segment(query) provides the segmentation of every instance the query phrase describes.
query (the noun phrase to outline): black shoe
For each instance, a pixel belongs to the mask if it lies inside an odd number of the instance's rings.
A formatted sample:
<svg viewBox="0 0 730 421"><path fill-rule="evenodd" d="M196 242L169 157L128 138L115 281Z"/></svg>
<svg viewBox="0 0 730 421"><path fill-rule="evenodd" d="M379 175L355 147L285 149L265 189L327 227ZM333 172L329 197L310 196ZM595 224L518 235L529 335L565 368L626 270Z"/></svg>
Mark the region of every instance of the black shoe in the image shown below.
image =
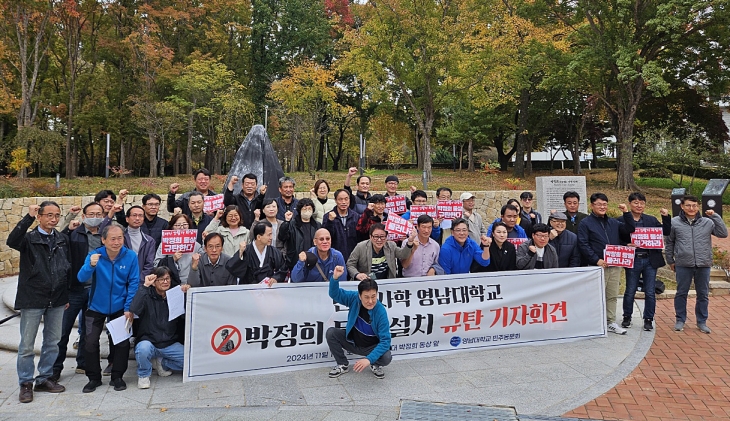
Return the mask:
<svg viewBox="0 0 730 421"><path fill-rule="evenodd" d="M97 387L102 386L102 383L103 384L101 380L90 380L84 387L82 391L84 392L82 393L90 393L95 391Z"/></svg>
<svg viewBox="0 0 730 421"><path fill-rule="evenodd" d="M122 378L118 378L116 379L112 379L109 384L109 385L113 386L115 391L122 391L126 389L127 388L126 384Z"/></svg>
<svg viewBox="0 0 730 421"><path fill-rule="evenodd" d="M105 376L111 376L112 370L112 364L108 364L106 368L103 371L102 375Z"/></svg>
<svg viewBox="0 0 730 421"><path fill-rule="evenodd" d="M623 316L623 322L622 320L621 325L623 328L627 328L631 327L631 320L632 320L631 316Z"/></svg>
<svg viewBox="0 0 730 421"><path fill-rule="evenodd" d="M643 328L645 331L650 331L654 328L653 327L652 319L644 319L644 323Z"/></svg>
<svg viewBox="0 0 730 421"><path fill-rule="evenodd" d="M61 371L56 371L54 370L52 375L49 378L48 376L48 380L50 380L56 383L60 380Z"/></svg>
<svg viewBox="0 0 730 421"><path fill-rule="evenodd" d="M65 387L52 380L50 378L45 380L41 383L36 384L33 391L39 392L60 393L65 391Z"/></svg>
<svg viewBox="0 0 730 421"><path fill-rule="evenodd" d="M28 382L21 384L19 394L19 403L29 403L33 401L33 382Z"/></svg>

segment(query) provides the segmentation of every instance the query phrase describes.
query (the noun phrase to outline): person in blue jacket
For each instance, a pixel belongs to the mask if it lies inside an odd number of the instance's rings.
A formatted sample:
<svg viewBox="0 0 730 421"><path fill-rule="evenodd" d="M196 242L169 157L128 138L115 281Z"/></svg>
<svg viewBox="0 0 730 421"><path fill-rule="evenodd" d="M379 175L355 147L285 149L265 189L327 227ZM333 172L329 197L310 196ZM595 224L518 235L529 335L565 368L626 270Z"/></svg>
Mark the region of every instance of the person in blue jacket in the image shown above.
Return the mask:
<svg viewBox="0 0 730 421"><path fill-rule="evenodd" d="M482 266L488 266L490 262L490 255L489 246L492 239L483 239L482 244L485 249L481 249L479 244L469 237L469 231L467 221L462 218L453 219L452 226L452 236L446 239L442 245L439 257L439 263L443 269L445 274L454 274L469 273L471 264L475 261Z"/></svg>
<svg viewBox="0 0 730 421"><path fill-rule="evenodd" d="M99 339L106 319L113 320L123 315L131 325L134 316L129 309L140 283L140 271L137 255L131 250L124 246L124 230L119 225L108 225L102 232L102 246L90 252L77 276L79 282L91 282L89 303L85 321L85 344L86 374L89 380L83 389L84 394L92 392L102 385L101 378L102 374L99 353ZM122 378L128 366L130 344L128 339L115 345L115 355L113 363L110 383L118 392L127 388Z"/></svg>
<svg viewBox="0 0 730 421"><path fill-rule="evenodd" d="M302 282L327 282L329 277L333 272L336 266L345 266L345 260L341 253L331 247L332 239L328 229L321 228L315 232L313 241L315 246L306 251L299 252L299 258L291 273L291 281L295 283ZM347 279L347 273L345 270L345 279Z"/></svg>
<svg viewBox="0 0 730 421"><path fill-rule="evenodd" d="M380 379L384 378L383 367L388 365L392 359L390 348L391 341L390 322L386 309L378 299L378 286L375 280L368 278L358 283L358 291L347 291L339 287L339 280L345 272L344 266L336 266L329 280L329 295L335 302L349 307L348 318L345 330L334 327L330 327L325 334L329 348L335 359L337 364L329 373L329 378L336 378L345 373L349 370L349 363L344 350L366 357L356 361L353 368L354 372L362 372L368 365L376 378Z"/></svg>

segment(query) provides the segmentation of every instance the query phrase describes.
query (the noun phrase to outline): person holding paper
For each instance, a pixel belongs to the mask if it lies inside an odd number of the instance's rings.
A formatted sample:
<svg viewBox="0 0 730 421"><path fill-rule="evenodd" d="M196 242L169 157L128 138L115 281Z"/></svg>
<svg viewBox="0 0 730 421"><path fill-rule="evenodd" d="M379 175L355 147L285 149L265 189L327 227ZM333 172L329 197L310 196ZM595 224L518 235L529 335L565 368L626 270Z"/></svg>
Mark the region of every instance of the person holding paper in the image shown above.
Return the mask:
<svg viewBox="0 0 730 421"><path fill-rule="evenodd" d="M422 190L417 189L412 192L411 196L412 204L415 205L428 205L428 197L426 193ZM438 242L441 236L441 230L440 225L441 221L437 218L433 217L432 216L433 224L430 237L431 238ZM403 219L410 220L411 218L411 211L410 208L407 212L402 215Z"/></svg>
<svg viewBox="0 0 730 421"><path fill-rule="evenodd" d="M336 266L345 266L345 261L341 253L331 247L331 236L328 230L321 228L316 231L314 238L314 246L307 251L303 251L299 253L298 260L291 273L291 281L295 283L302 282L327 282L329 276ZM345 273L345 279L348 274Z"/></svg>
<svg viewBox="0 0 730 421"><path fill-rule="evenodd" d="M361 215L356 228L358 234L358 238L361 242L368 238L371 227L376 224L382 224L388 219L388 214L385 210L387 201L384 195L380 194L376 194L371 196L368 206Z"/></svg>
<svg viewBox="0 0 730 421"><path fill-rule="evenodd" d="M187 283L191 266L193 253L203 254L203 250L200 244L196 242L192 253L183 253L179 251L171 255L162 255L162 244L157 249L155 257L155 267L163 266L168 267L171 271L174 286ZM191 228L191 219L186 215L182 214L178 214L171 217L167 230L186 230Z"/></svg>
<svg viewBox="0 0 730 421"><path fill-rule="evenodd" d="M523 243L517 248L516 255L516 266L518 270L547 269L559 267L557 253L555 249L549 242L549 236L550 228L545 224L539 223L532 226L532 239Z"/></svg>
<svg viewBox="0 0 730 421"><path fill-rule="evenodd" d="M339 280L346 270L341 266L337 266L330 278L329 289L329 295L335 302L348 307L348 317L345 330L330 326L326 333L327 344L337 364L329 373L329 378L336 378L349 371L349 362L344 350L356 355L361 355L365 357L356 361L353 368L354 372L361 372L369 366L374 376L378 379L384 379L383 367L388 365L392 359L390 348L391 339L390 322L386 309L378 299L378 286L375 280L366 278L359 283L357 292L345 290L339 287Z"/></svg>
<svg viewBox="0 0 730 421"><path fill-rule="evenodd" d="M350 195L347 190L339 189L334 194L337 205L335 209L325 215L324 221L322 227L328 230L332 237L332 247L341 252L346 261L358 243L356 225L361 215L350 208Z"/></svg>
<svg viewBox="0 0 730 421"><path fill-rule="evenodd" d="M242 242L246 242L249 236L249 231L246 227L242 226L242 215L238 207L234 205L229 205L223 210L218 210L213 219L206 229L203 238L212 233L217 233L221 235L224 240L223 247L223 253L230 257L238 251L238 245Z"/></svg>
<svg viewBox="0 0 730 421"><path fill-rule="evenodd" d="M157 267L153 273L145 277L143 285L134 297L130 306L130 311L139 318L139 329L135 334L137 338L135 349L135 356L137 363L138 388L147 390L150 386L150 378L153 367L160 377L165 377L171 375L173 371L182 371L184 363L184 348L179 337L178 324L183 321L184 314L169 321L169 304L167 300L167 293L171 286L170 270L165 267ZM180 286L183 293L187 292L191 285Z"/></svg>
<svg viewBox="0 0 730 421"><path fill-rule="evenodd" d="M578 226L578 238L579 248L585 262L593 266L603 267L605 279L605 294L607 321L607 331L621 335L626 334L626 330L616 323L616 315L617 299L619 294L620 268L615 266L609 266L604 259L605 245L627 245L626 238L634 231L634 227L616 219L607 217L608 197L602 193L595 193L590 196L592 213L582 220Z"/></svg>
<svg viewBox="0 0 730 421"><path fill-rule="evenodd" d="M85 357L86 361L86 374L89 380L83 389L84 394L92 392L102 385L99 351L99 340L106 318L113 320L123 315L131 326L133 315L129 309L133 298L140 284L140 271L137 256L133 251L124 246L124 232L119 225L108 225L102 232L102 242L103 246L89 253L83 266L78 273L78 281L83 283L91 281L91 289L85 323L86 331ZM130 344L128 339L116 344L110 384L118 391L126 389L126 384L122 378L127 369Z"/></svg>
<svg viewBox="0 0 730 421"><path fill-rule="evenodd" d="M210 184L211 174L207 169L201 168L194 172L193 175L195 183L195 187L192 191L182 194L181 197L176 199L176 194L179 189L179 183L172 183L169 188L167 203L167 208L169 213L177 213L176 208L181 210L179 212L192 217L191 210L189 206L189 197L193 192L197 192L205 196L215 196L216 194L213 190L209 188Z"/></svg>
<svg viewBox="0 0 730 421"><path fill-rule="evenodd" d="M440 252L439 263L443 269L445 274L454 274L469 273L471 265L475 261L482 266L487 267L490 263L490 251L489 247L490 243L489 239L485 236L480 243L486 247L482 250L480 247L470 236L469 231L469 226L466 220L462 218L453 219L452 226L452 236L445 240Z"/></svg>
<svg viewBox="0 0 730 421"><path fill-rule="evenodd" d="M244 242L239 244L239 249L226 264L226 269L239 280L238 284L251 284L264 283L270 286L285 280L287 269L285 260L279 250L272 246L272 227L268 221L262 220L253 227L254 241L248 245Z"/></svg>
<svg viewBox="0 0 730 421"><path fill-rule="evenodd" d="M643 330L648 331L652 330L656 304L655 287L657 269L666 265L661 249L650 249L636 248L633 268L625 268L626 287L623 299L623 318L621 326L627 328L631 327L634 307L634 298L640 278L643 279L643 289L645 297L643 316ZM630 212L626 212L626 204L620 204L619 208L625 213L621 218L626 225L633 225L636 229L647 228L662 228L662 224L656 217L644 213L646 198L642 192L633 192L628 197ZM661 209L662 219L669 218L667 209ZM630 239L626 239L630 243L634 243Z"/></svg>
<svg viewBox="0 0 730 421"><path fill-rule="evenodd" d="M361 281L367 278L376 279L396 278L397 270L396 259L405 260L410 256L414 249L414 243L417 233L412 229L404 248L399 248L394 241L387 241L387 233L383 224L379 223L375 223L370 228L370 239L360 242L355 248L347 261L347 272L352 275L353 280Z"/></svg>
<svg viewBox="0 0 730 421"><path fill-rule="evenodd" d="M710 334L711 330L706 323L709 316L709 281L712 262L712 236L719 238L728 238L728 231L722 218L711 209L705 212L706 217L700 214L700 202L695 196L683 196L681 203L681 214L671 219L671 230L665 245L667 263L676 274L677 286L677 292L674 301L676 319L674 330L679 332L683 330L687 315L686 306L689 288L694 279L696 295L695 317L698 329L703 333Z"/></svg>
<svg viewBox="0 0 730 421"><path fill-rule="evenodd" d="M205 253L201 254L195 253L192 256L191 266L187 282L191 287L237 285L237 279L226 268L226 263L231 259L230 255L222 252L225 242L224 238L218 233L212 233L207 235L204 241L204 247Z"/></svg>
<svg viewBox="0 0 730 421"><path fill-rule="evenodd" d="M58 356L64 310L69 301L68 292L71 266L69 262L69 239L65 234L57 232L55 228L61 218L60 207L53 201L45 201L38 205L30 205L28 214L22 218L8 236L6 244L11 248L20 252L20 270L14 308L20 311L20 340L17 357L17 371L20 388L19 401L27 404L33 400L33 391L59 393L65 391L65 387L52 378L54 363ZM38 375L35 377L34 346L42 318L44 323L43 340L38 367ZM32 230L27 231L37 219L39 225Z"/></svg>
<svg viewBox="0 0 730 421"><path fill-rule="evenodd" d="M434 219L428 215L420 215L417 220L416 228L417 236L413 243L413 251L409 257L402 261L403 271L403 276L407 277L426 276L440 275L445 274L438 261L440 250L440 246L431 236L434 223ZM408 247L408 243L404 243L402 247Z"/></svg>

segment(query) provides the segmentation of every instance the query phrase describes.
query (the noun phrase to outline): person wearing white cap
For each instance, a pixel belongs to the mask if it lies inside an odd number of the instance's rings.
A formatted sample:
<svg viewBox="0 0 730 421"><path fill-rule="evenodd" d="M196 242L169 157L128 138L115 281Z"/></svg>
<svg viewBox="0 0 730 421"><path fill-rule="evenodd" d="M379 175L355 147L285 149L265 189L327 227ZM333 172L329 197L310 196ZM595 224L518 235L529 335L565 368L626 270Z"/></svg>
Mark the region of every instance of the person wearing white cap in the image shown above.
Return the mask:
<svg viewBox="0 0 730 421"><path fill-rule="evenodd" d="M463 218L467 221L469 230L469 237L479 244L483 241L487 241L487 230L484 225L483 220L480 214L474 210L475 206L475 195L469 192L463 192L460 196L463 206Z"/></svg>

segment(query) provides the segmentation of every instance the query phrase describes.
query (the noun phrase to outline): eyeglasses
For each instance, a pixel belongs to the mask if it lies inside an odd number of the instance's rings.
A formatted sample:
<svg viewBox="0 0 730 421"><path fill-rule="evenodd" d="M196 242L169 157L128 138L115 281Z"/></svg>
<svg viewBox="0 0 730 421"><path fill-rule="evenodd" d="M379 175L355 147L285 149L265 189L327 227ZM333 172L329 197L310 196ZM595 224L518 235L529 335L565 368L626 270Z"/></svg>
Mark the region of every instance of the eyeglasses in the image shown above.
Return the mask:
<svg viewBox="0 0 730 421"><path fill-rule="evenodd" d="M385 235L372 235L371 238L375 240L384 240L388 237Z"/></svg>
<svg viewBox="0 0 730 421"><path fill-rule="evenodd" d="M213 250L222 249L223 246L221 245L208 245L204 247L207 249L211 249Z"/></svg>
<svg viewBox="0 0 730 421"><path fill-rule="evenodd" d="M532 198L524 198L520 200L527 202L529 201L533 201L533 199Z"/></svg>
<svg viewBox="0 0 730 421"><path fill-rule="evenodd" d="M85 214L86 217L92 218L96 218L103 217L103 213L91 213L89 214Z"/></svg>
<svg viewBox="0 0 730 421"><path fill-rule="evenodd" d="M175 228L189 228L189 224L185 223L183 224L176 224L172 226Z"/></svg>
<svg viewBox="0 0 730 421"><path fill-rule="evenodd" d="M143 206L145 206L153 208L160 207L160 203L148 203Z"/></svg>
<svg viewBox="0 0 730 421"><path fill-rule="evenodd" d="M51 213L48 213L44 214L38 214L45 217L46 217L50 219L60 219L61 215L57 213L55 214Z"/></svg>
<svg viewBox="0 0 730 421"><path fill-rule="evenodd" d="M683 204L682 207L693 209L698 209L699 207L699 205L697 204Z"/></svg>
<svg viewBox="0 0 730 421"><path fill-rule="evenodd" d="M157 278L156 281L163 282L167 282L167 283L171 282L171 279L168 275L167 277Z"/></svg>
<svg viewBox="0 0 730 421"><path fill-rule="evenodd" d="M548 238L549 236L549 234L545 233L534 233L533 236L539 238Z"/></svg>
<svg viewBox="0 0 730 421"><path fill-rule="evenodd" d="M461 228L457 229L453 229L452 232L457 233L464 233L468 232L468 229L466 228Z"/></svg>

